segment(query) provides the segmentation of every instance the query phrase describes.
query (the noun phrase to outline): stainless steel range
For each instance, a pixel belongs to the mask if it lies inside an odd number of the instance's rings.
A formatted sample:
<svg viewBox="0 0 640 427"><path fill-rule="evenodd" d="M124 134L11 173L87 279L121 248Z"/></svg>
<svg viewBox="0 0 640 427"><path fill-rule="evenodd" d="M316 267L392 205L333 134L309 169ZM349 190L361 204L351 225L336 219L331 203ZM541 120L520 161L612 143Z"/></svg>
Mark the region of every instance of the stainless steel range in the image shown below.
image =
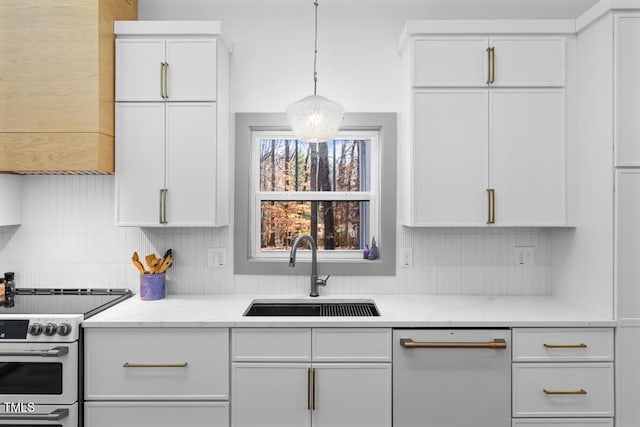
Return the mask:
<svg viewBox="0 0 640 427"><path fill-rule="evenodd" d="M15 288L10 280L5 280L4 298L0 295L0 426L28 426L39 427L50 426L77 427L82 425L82 331L80 326L83 320L131 296L131 291L124 289L36 289ZM0 294L3 287L0 283Z"/></svg>

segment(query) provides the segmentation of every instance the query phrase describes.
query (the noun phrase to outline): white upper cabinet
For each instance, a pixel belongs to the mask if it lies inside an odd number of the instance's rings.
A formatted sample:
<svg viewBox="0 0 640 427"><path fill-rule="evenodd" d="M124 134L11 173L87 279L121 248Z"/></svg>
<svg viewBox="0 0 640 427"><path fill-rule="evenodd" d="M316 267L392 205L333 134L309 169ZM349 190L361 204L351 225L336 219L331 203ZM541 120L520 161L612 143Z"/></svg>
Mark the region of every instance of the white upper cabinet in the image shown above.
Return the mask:
<svg viewBox="0 0 640 427"><path fill-rule="evenodd" d="M413 104L414 124L414 132L413 159L420 159L414 170L412 184L415 188L413 198L413 217L415 225L460 225L479 226L484 225L486 204L485 197L485 190L488 186L488 94L487 90L469 89L432 90L421 89L415 91Z"/></svg>
<svg viewBox="0 0 640 427"><path fill-rule="evenodd" d="M21 223L22 217L22 201L22 181L23 177L19 175L9 174L0 174L0 195L2 195L3 200L0 204L0 226L17 225Z"/></svg>
<svg viewBox="0 0 640 427"><path fill-rule="evenodd" d="M489 39L492 70L491 86L498 87L561 87L565 85L565 72L566 66L565 39L561 37L493 37Z"/></svg>
<svg viewBox="0 0 640 427"><path fill-rule="evenodd" d="M193 38L133 37L131 38L117 38L116 43L116 101L215 101L217 85L216 39L211 37Z"/></svg>
<svg viewBox="0 0 640 427"><path fill-rule="evenodd" d="M414 41L413 66L413 87L444 87L448 86L457 87L477 87L487 84L487 72L488 56L486 52L489 40L485 37L463 37L447 38L436 37L432 38L419 38Z"/></svg>
<svg viewBox="0 0 640 427"><path fill-rule="evenodd" d="M493 207L495 224L510 226L557 226L564 225L566 220L565 209L565 92L560 89L534 90L530 89L509 89L498 91L492 91L490 95L489 186L494 192Z"/></svg>
<svg viewBox="0 0 640 427"><path fill-rule="evenodd" d="M640 38L640 13L617 14L615 22L615 96L615 128L614 133L616 152L615 158L616 166L640 166L640 82L638 78L640 74L640 50L637 45Z"/></svg>
<svg viewBox="0 0 640 427"><path fill-rule="evenodd" d="M116 25L116 187L116 222L121 226L213 227L227 225L229 220L229 146L228 51L219 32L220 23L213 21L152 22L148 21L118 21Z"/></svg>
<svg viewBox="0 0 640 427"><path fill-rule="evenodd" d="M402 52L403 76L400 157L403 167L399 173L402 224L409 226L441 227L460 226L567 226L566 189L566 39L556 33L554 26L546 28L547 34L536 34L526 28L517 29L528 35L507 34L503 31L491 35L492 24L501 30L505 27L489 21L471 35L461 33L463 26L452 23L415 22L407 25ZM417 27L431 29L435 35L410 31Z"/></svg>
<svg viewBox="0 0 640 427"><path fill-rule="evenodd" d="M418 37L413 42L413 87L481 87L485 86L502 87L561 87L565 85L565 39L561 37L474 37L457 36L453 37Z"/></svg>

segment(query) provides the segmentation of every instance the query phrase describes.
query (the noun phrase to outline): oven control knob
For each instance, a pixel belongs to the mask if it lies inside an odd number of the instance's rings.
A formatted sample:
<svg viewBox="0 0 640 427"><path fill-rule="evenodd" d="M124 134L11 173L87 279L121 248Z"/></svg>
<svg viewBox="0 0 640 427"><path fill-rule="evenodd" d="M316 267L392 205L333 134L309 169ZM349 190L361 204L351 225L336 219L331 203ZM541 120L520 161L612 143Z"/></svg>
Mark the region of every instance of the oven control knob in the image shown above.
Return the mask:
<svg viewBox="0 0 640 427"><path fill-rule="evenodd" d="M71 332L72 328L70 324L68 323L62 323L58 326L57 331L58 335L63 336L68 336Z"/></svg>
<svg viewBox="0 0 640 427"><path fill-rule="evenodd" d="M32 323L29 327L28 332L29 334L34 336L38 336L42 333L43 329L41 324L39 323Z"/></svg>
<svg viewBox="0 0 640 427"><path fill-rule="evenodd" d="M52 336L56 333L57 329L57 327L55 324L51 323L46 323L43 328L43 331L44 335L48 336Z"/></svg>

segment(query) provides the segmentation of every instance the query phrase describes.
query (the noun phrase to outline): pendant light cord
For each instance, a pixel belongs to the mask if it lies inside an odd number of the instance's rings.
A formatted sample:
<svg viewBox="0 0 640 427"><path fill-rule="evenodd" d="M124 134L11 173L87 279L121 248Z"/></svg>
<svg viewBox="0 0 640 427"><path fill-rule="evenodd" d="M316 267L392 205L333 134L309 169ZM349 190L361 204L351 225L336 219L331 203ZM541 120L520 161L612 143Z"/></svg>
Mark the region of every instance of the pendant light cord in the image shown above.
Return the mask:
<svg viewBox="0 0 640 427"><path fill-rule="evenodd" d="M318 42L318 5L319 5L317 0L314 1L315 11L315 28L314 33L315 31L314 48L314 75L313 73L314 79L314 96L318 95L317 94L317 58L318 46L317 48Z"/></svg>

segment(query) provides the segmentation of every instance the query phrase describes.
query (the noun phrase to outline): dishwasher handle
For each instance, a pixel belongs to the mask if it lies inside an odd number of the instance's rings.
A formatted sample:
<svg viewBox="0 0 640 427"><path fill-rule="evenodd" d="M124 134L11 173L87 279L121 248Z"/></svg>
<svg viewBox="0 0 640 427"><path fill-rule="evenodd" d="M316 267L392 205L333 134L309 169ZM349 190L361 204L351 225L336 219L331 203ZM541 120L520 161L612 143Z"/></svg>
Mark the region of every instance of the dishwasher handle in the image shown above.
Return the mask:
<svg viewBox="0 0 640 427"><path fill-rule="evenodd" d="M415 342L410 338L400 338L400 344L403 348L410 349L482 349L503 350L507 348L506 340L502 339L494 339L490 342Z"/></svg>

